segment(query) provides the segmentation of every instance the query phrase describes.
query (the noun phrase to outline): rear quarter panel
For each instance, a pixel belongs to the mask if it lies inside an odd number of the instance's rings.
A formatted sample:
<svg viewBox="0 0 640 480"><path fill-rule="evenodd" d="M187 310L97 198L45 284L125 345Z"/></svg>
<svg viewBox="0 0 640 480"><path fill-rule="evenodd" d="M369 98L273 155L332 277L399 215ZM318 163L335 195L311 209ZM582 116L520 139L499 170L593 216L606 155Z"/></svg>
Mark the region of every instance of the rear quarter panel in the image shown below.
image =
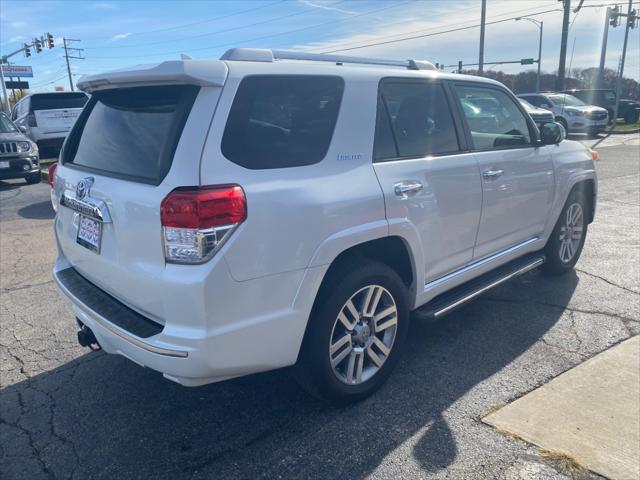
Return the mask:
<svg viewBox="0 0 640 480"><path fill-rule="evenodd" d="M235 164L224 157L221 151L221 141L230 107L241 78L246 74L257 74L238 62L234 62L230 67L230 75L221 98L205 148L201 166L201 182L205 185L236 183L242 185L247 199L248 217L225 246L224 256L234 279L241 281L329 263L343 250L354 244L387 235L388 231L382 194L372 166L372 152L376 105L377 83L375 78L345 78L344 94L332 140L325 158L317 164L299 167L257 170L248 169ZM286 67L267 64L260 68L260 74L289 74ZM289 73L300 75L300 69L294 66ZM314 66L309 66L308 74L316 74ZM325 69L316 71L318 75L327 74Z"/></svg>

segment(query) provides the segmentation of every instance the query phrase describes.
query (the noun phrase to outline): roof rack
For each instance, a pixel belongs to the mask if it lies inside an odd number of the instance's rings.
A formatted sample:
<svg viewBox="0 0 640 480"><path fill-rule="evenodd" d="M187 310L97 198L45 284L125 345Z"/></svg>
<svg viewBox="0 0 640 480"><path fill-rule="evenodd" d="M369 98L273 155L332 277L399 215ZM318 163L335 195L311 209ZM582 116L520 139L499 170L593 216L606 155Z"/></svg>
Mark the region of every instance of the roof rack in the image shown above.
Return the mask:
<svg viewBox="0 0 640 480"><path fill-rule="evenodd" d="M220 59L225 60L244 61L273 62L276 60L287 60L320 61L341 64L345 63L354 64L374 65L402 67L412 70L437 70L435 66L430 62L417 60L389 60L370 58L323 54L294 51L262 49L242 48L233 48L224 53Z"/></svg>

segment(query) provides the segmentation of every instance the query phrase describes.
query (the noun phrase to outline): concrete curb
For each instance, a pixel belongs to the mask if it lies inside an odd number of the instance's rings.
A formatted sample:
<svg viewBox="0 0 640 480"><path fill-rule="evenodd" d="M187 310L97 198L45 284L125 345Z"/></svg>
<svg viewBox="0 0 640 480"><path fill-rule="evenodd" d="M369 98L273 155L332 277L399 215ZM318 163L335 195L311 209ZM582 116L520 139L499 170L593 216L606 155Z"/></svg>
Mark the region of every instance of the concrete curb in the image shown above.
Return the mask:
<svg viewBox="0 0 640 480"><path fill-rule="evenodd" d="M640 128L636 129L627 131L614 131L604 132L607 134L620 135L629 134L633 134L640 133Z"/></svg>

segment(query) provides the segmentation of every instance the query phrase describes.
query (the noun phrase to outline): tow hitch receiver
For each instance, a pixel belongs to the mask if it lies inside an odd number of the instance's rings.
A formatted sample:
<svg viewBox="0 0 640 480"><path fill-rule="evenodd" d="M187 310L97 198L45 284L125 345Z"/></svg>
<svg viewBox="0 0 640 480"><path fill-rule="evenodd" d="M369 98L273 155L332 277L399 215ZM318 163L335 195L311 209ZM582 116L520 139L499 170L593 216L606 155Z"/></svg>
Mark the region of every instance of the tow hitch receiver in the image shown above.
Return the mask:
<svg viewBox="0 0 640 480"><path fill-rule="evenodd" d="M92 350L100 350L101 348L95 336L91 330L86 325L82 325L80 330L77 333L78 343L84 347L88 347Z"/></svg>

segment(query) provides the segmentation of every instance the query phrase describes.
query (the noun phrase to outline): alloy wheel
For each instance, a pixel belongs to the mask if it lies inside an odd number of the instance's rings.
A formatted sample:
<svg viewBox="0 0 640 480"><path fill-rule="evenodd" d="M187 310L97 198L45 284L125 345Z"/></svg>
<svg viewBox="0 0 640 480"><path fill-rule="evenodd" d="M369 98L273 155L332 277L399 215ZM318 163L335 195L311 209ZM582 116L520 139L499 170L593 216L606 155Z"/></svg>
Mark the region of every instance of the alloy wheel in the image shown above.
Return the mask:
<svg viewBox="0 0 640 480"><path fill-rule="evenodd" d="M379 285L369 285L355 292L342 307L334 323L330 339L329 350L329 358L333 372L341 382L351 385L361 384L374 376L382 367L389 357L396 337L398 317L397 307L393 297L388 290Z"/></svg>
<svg viewBox="0 0 640 480"><path fill-rule="evenodd" d="M565 222L560 229L560 240L559 255L562 262L567 263L571 262L578 250L581 242L584 228L584 218L582 206L578 203L573 203L566 210Z"/></svg>

